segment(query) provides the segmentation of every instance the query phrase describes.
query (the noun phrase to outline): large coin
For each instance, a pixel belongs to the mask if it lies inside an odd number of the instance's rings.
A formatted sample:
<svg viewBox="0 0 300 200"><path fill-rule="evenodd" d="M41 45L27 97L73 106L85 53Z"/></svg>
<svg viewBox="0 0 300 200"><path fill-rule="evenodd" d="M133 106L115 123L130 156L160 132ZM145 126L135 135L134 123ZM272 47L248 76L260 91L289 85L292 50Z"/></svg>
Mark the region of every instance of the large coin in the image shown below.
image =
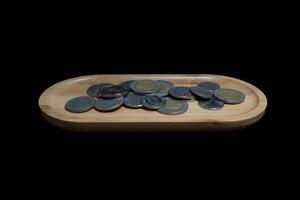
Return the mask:
<svg viewBox="0 0 300 200"><path fill-rule="evenodd" d="M128 90L124 87L120 85L111 85L113 86L109 86L104 88L100 91L99 90L99 95L97 96L104 98L111 98L109 99L120 97L127 94Z"/></svg>
<svg viewBox="0 0 300 200"><path fill-rule="evenodd" d="M131 108L139 108L143 107L142 100L142 98L145 96L141 95L138 95L134 93L130 92L124 100L124 105Z"/></svg>
<svg viewBox="0 0 300 200"><path fill-rule="evenodd" d="M168 93L173 97L179 99L183 99L190 100L194 98L191 92L190 93L190 89L189 87L185 87L182 86L178 87L174 87L170 89Z"/></svg>
<svg viewBox="0 0 300 200"><path fill-rule="evenodd" d="M123 103L124 99L122 96L117 98L111 99L104 99L100 98L96 101L95 108L96 110L101 111L110 111L118 109Z"/></svg>
<svg viewBox="0 0 300 200"><path fill-rule="evenodd" d="M142 104L147 108L152 109L158 109L162 107L165 103L165 98L155 94L149 94L151 95L144 96L142 100Z"/></svg>
<svg viewBox="0 0 300 200"><path fill-rule="evenodd" d="M163 114L174 115L183 113L187 111L188 107L188 103L182 100L178 100L168 97L165 98L166 101L164 105L162 107L158 109L158 113L159 112Z"/></svg>
<svg viewBox="0 0 300 200"><path fill-rule="evenodd" d="M245 95L240 91L233 89L226 88L222 88L218 90L216 90L214 94L215 98L225 103L230 104L238 104L243 102L245 98Z"/></svg>
<svg viewBox="0 0 300 200"><path fill-rule="evenodd" d="M212 98L213 94L208 90L206 88L200 87L191 87L190 90L194 95L200 98L208 99Z"/></svg>
<svg viewBox="0 0 300 200"><path fill-rule="evenodd" d="M158 92L160 87L159 88L159 84L156 81L152 80L137 80L131 83L131 89L137 94L142 94L142 95L154 93Z"/></svg>
<svg viewBox="0 0 300 200"><path fill-rule="evenodd" d="M92 97L97 97L97 98L99 97L99 93L106 87L108 87L114 85L110 83L98 83L100 84L95 84L89 87L87 91L87 94Z"/></svg>
<svg viewBox="0 0 300 200"><path fill-rule="evenodd" d="M85 112L93 108L95 104L95 99L93 97L87 96L79 96L81 97L77 97L70 100L65 104L65 109L70 112L76 113L80 113Z"/></svg>
<svg viewBox="0 0 300 200"><path fill-rule="evenodd" d="M208 91L213 94L214 91L220 88L220 85L218 83L212 82L201 82L197 84L197 87L200 87Z"/></svg>
<svg viewBox="0 0 300 200"><path fill-rule="evenodd" d="M175 86L170 82L165 80L157 80L156 82L159 84L160 88L158 92L156 93L161 96L166 96L168 95L168 91Z"/></svg>
<svg viewBox="0 0 300 200"><path fill-rule="evenodd" d="M200 100L199 103L200 106L205 109L212 110L218 110L224 107L224 103L215 99L216 98L212 98L208 100Z"/></svg>

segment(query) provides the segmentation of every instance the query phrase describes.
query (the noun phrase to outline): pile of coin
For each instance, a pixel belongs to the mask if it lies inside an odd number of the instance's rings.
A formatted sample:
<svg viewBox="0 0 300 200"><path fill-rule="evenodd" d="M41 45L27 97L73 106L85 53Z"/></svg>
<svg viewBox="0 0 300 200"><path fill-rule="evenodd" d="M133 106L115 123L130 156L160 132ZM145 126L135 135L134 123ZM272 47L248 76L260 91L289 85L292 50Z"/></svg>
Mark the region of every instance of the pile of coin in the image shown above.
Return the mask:
<svg viewBox="0 0 300 200"><path fill-rule="evenodd" d="M163 114L174 115L186 112L188 108L188 101L198 101L199 106L205 109L214 110L218 110L224 107L224 104L239 104L243 102L246 96L241 91L228 88L221 88L219 84L214 82L201 82L192 87L180 86L174 86L171 82L164 80L153 80L147 79L145 80L130 80L122 82L117 85L110 83L100 83L90 86L87 91L88 96L82 96L71 99L65 105L65 109L70 112L76 113L80 113L88 111L94 108L96 110L102 112L107 112L116 110L123 105L131 109L143 108L147 110L155 110Z"/></svg>

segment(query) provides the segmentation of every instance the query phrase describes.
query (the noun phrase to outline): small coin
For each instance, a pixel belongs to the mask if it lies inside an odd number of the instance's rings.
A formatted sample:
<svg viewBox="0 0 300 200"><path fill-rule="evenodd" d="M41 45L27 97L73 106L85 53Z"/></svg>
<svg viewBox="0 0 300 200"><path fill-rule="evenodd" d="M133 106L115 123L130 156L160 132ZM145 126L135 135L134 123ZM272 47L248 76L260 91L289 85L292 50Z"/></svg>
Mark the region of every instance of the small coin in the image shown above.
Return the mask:
<svg viewBox="0 0 300 200"><path fill-rule="evenodd" d="M170 89L168 93L173 97L179 99L183 99L190 100L194 98L192 93L190 92L190 88L188 87L178 86L180 87L174 87Z"/></svg>
<svg viewBox="0 0 300 200"><path fill-rule="evenodd" d="M154 93L158 92L160 87L159 88L159 84L156 81L152 80L137 80L131 83L131 89L137 94L142 94L142 95Z"/></svg>
<svg viewBox="0 0 300 200"><path fill-rule="evenodd" d="M165 80L157 80L156 82L158 83L160 88L158 92L156 93L161 96L166 96L168 95L168 91L175 86L170 82Z"/></svg>
<svg viewBox="0 0 300 200"><path fill-rule="evenodd" d="M199 87L191 87L190 90L194 95L200 98L208 99L212 98L213 94L206 89L207 88Z"/></svg>
<svg viewBox="0 0 300 200"><path fill-rule="evenodd" d="M104 112L109 111L115 110L119 108L120 108L124 101L124 99L122 96L117 98L111 99L107 99L99 98L96 102L95 106L94 106L96 110L101 111L106 111Z"/></svg>
<svg viewBox="0 0 300 200"><path fill-rule="evenodd" d="M174 115L183 113L187 111L188 107L188 105L186 101L182 100L178 100L168 97L166 97L165 100L166 101L164 105L160 108L159 107L158 112L162 113L163 114Z"/></svg>
<svg viewBox="0 0 300 200"><path fill-rule="evenodd" d="M65 109L70 112L76 113L80 113L85 112L93 108L95 104L95 99L93 97L87 96L79 96L81 97L77 97L70 100L65 104Z"/></svg>
<svg viewBox="0 0 300 200"><path fill-rule="evenodd" d="M125 81L118 84L124 87L129 91L131 90L131 86L130 88L131 83L135 81L136 80L127 80L129 81Z"/></svg>
<svg viewBox="0 0 300 200"><path fill-rule="evenodd" d="M127 96L124 100L124 105L131 108L139 108L143 107L142 100L142 98L145 96L141 95L138 95L132 92L129 92Z"/></svg>
<svg viewBox="0 0 300 200"><path fill-rule="evenodd" d="M120 85L111 85L113 86L109 86L104 88L100 91L99 90L99 95L97 96L104 98L112 98L110 99L120 97L126 95L128 92L128 90L124 87Z"/></svg>
<svg viewBox="0 0 300 200"><path fill-rule="evenodd" d="M245 95L240 91L233 89L226 88L223 88L216 90L214 94L215 98L218 99L218 100L228 104L238 104L243 102L245 98Z"/></svg>
<svg viewBox="0 0 300 200"><path fill-rule="evenodd" d="M106 87L112 86L114 84L108 83L97 83L99 84L95 84L89 87L87 91L87 94L92 97L97 97L97 98L99 97L99 93Z"/></svg>
<svg viewBox="0 0 300 200"><path fill-rule="evenodd" d="M212 110L218 110L224 107L224 103L215 99L216 98L212 98L210 99L200 100L198 104L200 104L198 105L205 109Z"/></svg>
<svg viewBox="0 0 300 200"><path fill-rule="evenodd" d="M213 94L214 91L220 88L220 85L218 83L212 82L201 82L197 84L197 87L200 87L208 91Z"/></svg>
<svg viewBox="0 0 300 200"><path fill-rule="evenodd" d="M165 103L165 98L155 94L151 94L146 96L145 95L142 99L142 102L143 106L147 107L145 108L154 109L158 109L162 107Z"/></svg>

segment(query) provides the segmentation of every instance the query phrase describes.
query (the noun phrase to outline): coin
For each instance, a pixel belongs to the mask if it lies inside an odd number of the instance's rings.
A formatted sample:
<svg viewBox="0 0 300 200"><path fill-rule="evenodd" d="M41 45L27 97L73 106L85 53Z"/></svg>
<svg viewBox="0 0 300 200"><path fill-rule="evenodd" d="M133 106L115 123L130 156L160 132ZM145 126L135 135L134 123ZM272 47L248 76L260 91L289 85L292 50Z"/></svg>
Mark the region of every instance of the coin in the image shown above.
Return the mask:
<svg viewBox="0 0 300 200"><path fill-rule="evenodd" d="M156 81L152 80L137 80L131 83L131 89L137 94L149 94L154 93L159 91L159 85Z"/></svg>
<svg viewBox="0 0 300 200"><path fill-rule="evenodd" d="M170 82L165 80L157 80L156 82L158 83L160 88L158 92L156 93L161 96L166 96L168 95L168 91L175 86Z"/></svg>
<svg viewBox="0 0 300 200"><path fill-rule="evenodd" d="M124 105L131 108L138 108L143 107L142 100L142 98L145 96L141 95L138 95L132 92L129 92L127 96L124 100Z"/></svg>
<svg viewBox="0 0 300 200"><path fill-rule="evenodd" d="M168 93L173 97L179 99L185 99L189 100L194 98L191 92L190 93L190 88L188 87L178 86L180 87L174 87L170 89Z"/></svg>
<svg viewBox="0 0 300 200"><path fill-rule="evenodd" d="M240 91L233 89L226 88L222 88L217 90L216 90L214 94L215 98L225 103L230 104L238 104L243 102L245 98L245 95Z"/></svg>
<svg viewBox="0 0 300 200"><path fill-rule="evenodd" d="M127 80L129 81L124 81L118 84L124 87L129 91L131 90L131 86L130 88L131 83L135 81L136 80Z"/></svg>
<svg viewBox="0 0 300 200"><path fill-rule="evenodd" d="M79 96L81 97L77 97L70 100L65 104L65 109L70 112L76 113L80 113L85 112L93 108L95 104L95 99L93 97L87 96Z"/></svg>
<svg viewBox="0 0 300 200"><path fill-rule="evenodd" d="M220 88L220 85L218 83L212 82L201 82L197 84L197 87L200 87L208 91L213 94L214 91Z"/></svg>
<svg viewBox="0 0 300 200"><path fill-rule="evenodd" d="M212 110L218 110L224 107L224 103L215 99L216 98L212 98L210 99L200 100L198 104L200 104L198 105L205 109Z"/></svg>
<svg viewBox="0 0 300 200"><path fill-rule="evenodd" d="M104 88L100 91L99 92L98 96L104 98L116 98L124 95L127 94L128 90L124 87L119 85L111 85L113 86L109 86Z"/></svg>
<svg viewBox="0 0 300 200"><path fill-rule="evenodd" d="M154 94L150 94L150 95L145 96L142 98L142 102L143 106L147 107L145 108L154 109L158 109L162 107L164 105L165 101L164 97L162 97L158 95Z"/></svg>
<svg viewBox="0 0 300 200"><path fill-rule="evenodd" d="M202 87L191 87L190 90L194 95L201 98L208 99L212 98L213 94L206 89Z"/></svg>
<svg viewBox="0 0 300 200"><path fill-rule="evenodd" d="M159 107L158 112L162 113L163 114L174 115L183 113L187 111L188 107L188 103L182 100L178 100L168 97L166 97L165 100L166 101L164 105L160 108Z"/></svg>
<svg viewBox="0 0 300 200"><path fill-rule="evenodd" d="M99 93L106 87L112 86L114 84L108 83L97 83L99 84L95 84L89 87L87 91L87 94L92 97L99 97Z"/></svg>
<svg viewBox="0 0 300 200"><path fill-rule="evenodd" d="M101 111L110 111L115 110L119 108L120 108L124 101L124 99L122 96L117 98L111 99L107 99L99 98L96 102L95 106L94 106L96 110Z"/></svg>

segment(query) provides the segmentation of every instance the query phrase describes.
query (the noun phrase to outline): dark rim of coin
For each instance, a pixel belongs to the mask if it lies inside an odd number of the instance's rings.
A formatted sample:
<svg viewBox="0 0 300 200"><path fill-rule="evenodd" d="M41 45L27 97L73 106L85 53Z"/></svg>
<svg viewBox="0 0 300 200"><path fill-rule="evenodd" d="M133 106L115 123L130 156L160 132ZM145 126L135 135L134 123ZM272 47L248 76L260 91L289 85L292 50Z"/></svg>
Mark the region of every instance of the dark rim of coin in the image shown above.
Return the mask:
<svg viewBox="0 0 300 200"><path fill-rule="evenodd" d="M200 100L198 104L199 104L199 106L205 109L212 110L218 110L223 108L224 107L224 103L215 99L216 98L212 98L208 100Z"/></svg>
<svg viewBox="0 0 300 200"><path fill-rule="evenodd" d="M113 84L109 83L97 83L99 84L95 84L89 87L87 91L87 94L92 97L97 97L97 98L99 97L99 93L106 87L113 86Z"/></svg>
<svg viewBox="0 0 300 200"><path fill-rule="evenodd" d="M146 94L157 93L155 92L159 91L160 86L159 85L156 81L148 79L144 80L137 80L131 83L131 89L137 94Z"/></svg>
<svg viewBox="0 0 300 200"><path fill-rule="evenodd" d="M238 104L242 103L245 99L245 95L241 91L233 89L227 88L222 88L217 90L216 90L214 94L214 97L218 100L228 104Z"/></svg>
<svg viewBox="0 0 300 200"><path fill-rule="evenodd" d="M165 80L157 80L158 83L160 88L158 92L156 93L161 96L166 96L168 95L168 91L175 86L170 82Z"/></svg>
<svg viewBox="0 0 300 200"><path fill-rule="evenodd" d="M76 113L80 113L88 111L94 107L95 103L95 99L93 97L87 96L79 96L81 97L76 97L68 101L65 105L65 110L69 111L70 112Z"/></svg>
<svg viewBox="0 0 300 200"><path fill-rule="evenodd" d="M139 108L143 107L142 101L143 95L138 95L132 92L129 92L127 96L124 100L124 104L126 107L133 108Z"/></svg>
<svg viewBox="0 0 300 200"><path fill-rule="evenodd" d="M188 109L188 105L186 101L174 99L169 97L166 97L165 99L166 101L164 105L160 108L159 107L158 112L162 113L163 114L174 115L183 113L187 111Z"/></svg>
<svg viewBox="0 0 300 200"><path fill-rule="evenodd" d="M146 96L145 95L142 99L142 102L143 106L147 107L145 108L154 109L158 109L162 107L165 103L165 98L155 94L151 94Z"/></svg>
<svg viewBox="0 0 300 200"><path fill-rule="evenodd" d="M111 99L107 99L99 98L96 102L95 106L94 106L97 111L103 111L105 112L109 111L113 111L121 107L124 101L124 99L122 96L117 98Z"/></svg>
<svg viewBox="0 0 300 200"><path fill-rule="evenodd" d="M178 87L174 87L170 89L168 93L170 93L168 94L175 98L180 99L190 100L194 98L192 92L191 94L190 89L189 87L179 86Z"/></svg>
<svg viewBox="0 0 300 200"><path fill-rule="evenodd" d="M196 96L200 98L208 99L212 98L213 94L204 88L202 87L191 87L190 89L191 93L192 93Z"/></svg>
<svg viewBox="0 0 300 200"><path fill-rule="evenodd" d="M128 91L126 88L120 85L114 85L107 87L103 88L103 90L99 92L99 97L106 98L115 98L126 95Z"/></svg>
<svg viewBox="0 0 300 200"><path fill-rule="evenodd" d="M201 82L197 84L197 87L201 87L207 90L211 93L213 94L214 91L220 88L220 85L219 84L214 82L210 82L206 81L207 82Z"/></svg>

